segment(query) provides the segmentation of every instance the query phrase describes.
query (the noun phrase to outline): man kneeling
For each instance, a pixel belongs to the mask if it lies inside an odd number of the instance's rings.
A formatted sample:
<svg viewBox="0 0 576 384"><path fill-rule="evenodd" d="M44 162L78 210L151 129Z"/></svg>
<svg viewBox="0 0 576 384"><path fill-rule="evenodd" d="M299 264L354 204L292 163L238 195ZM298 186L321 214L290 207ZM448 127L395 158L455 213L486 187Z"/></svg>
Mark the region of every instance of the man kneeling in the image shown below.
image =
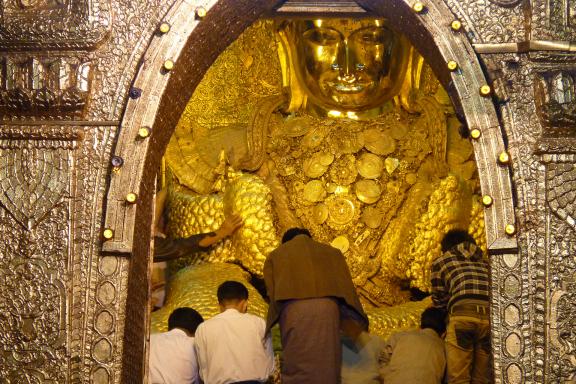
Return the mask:
<svg viewBox="0 0 576 384"><path fill-rule="evenodd" d="M271 338L265 337L266 329L266 322L260 317L247 313L248 289L242 284L235 281L227 281L219 286L217 293L221 313L208 320L198 327L196 334L196 348L200 370L200 375L205 384L256 383L261 383L266 381L272 373L274 366L274 359Z"/></svg>
<svg viewBox="0 0 576 384"><path fill-rule="evenodd" d="M440 384L443 380L446 363L444 343L442 337L446 332L445 311L437 308L428 308L421 314L421 329L393 334L387 342L382 359L383 366L381 374L384 384L405 384L409 383L430 384Z"/></svg>
<svg viewBox="0 0 576 384"><path fill-rule="evenodd" d="M185 384L195 384L199 383L198 376L198 368L194 346L194 336L198 326L203 322L202 316L192 308L184 307L175 309L168 318L168 332L152 334L150 338L150 357L149 362L150 382L153 384L170 384L174 383Z"/></svg>

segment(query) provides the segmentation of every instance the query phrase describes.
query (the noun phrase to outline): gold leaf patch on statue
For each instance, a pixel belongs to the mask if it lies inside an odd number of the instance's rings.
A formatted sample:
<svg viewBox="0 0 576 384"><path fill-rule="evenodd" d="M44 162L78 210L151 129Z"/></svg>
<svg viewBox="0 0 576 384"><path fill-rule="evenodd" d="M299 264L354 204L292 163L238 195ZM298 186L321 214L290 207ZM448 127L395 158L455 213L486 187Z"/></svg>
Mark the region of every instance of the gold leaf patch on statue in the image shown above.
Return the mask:
<svg viewBox="0 0 576 384"><path fill-rule="evenodd" d="M331 246L338 249L343 253L345 253L349 248L349 241L344 235L336 237L331 243Z"/></svg>

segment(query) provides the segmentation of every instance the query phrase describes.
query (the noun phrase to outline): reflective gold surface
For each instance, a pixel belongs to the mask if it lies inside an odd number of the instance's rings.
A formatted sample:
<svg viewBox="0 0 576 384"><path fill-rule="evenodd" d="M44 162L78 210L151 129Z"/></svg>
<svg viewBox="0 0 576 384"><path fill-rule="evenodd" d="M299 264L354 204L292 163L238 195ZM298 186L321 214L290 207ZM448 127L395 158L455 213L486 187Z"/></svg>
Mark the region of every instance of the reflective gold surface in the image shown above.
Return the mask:
<svg viewBox="0 0 576 384"><path fill-rule="evenodd" d="M173 132L173 115L181 112L183 87L195 87L204 75L205 61L222 52L255 17L275 2L234 0L170 1L9 0L1 2L2 83L0 109L3 121L1 226L4 230L1 262L3 319L0 323L1 344L0 382L90 382L100 383L145 382L146 306L150 201L156 167L166 139ZM494 255L490 260L495 383L556 383L573 381L576 362L574 347L575 284L574 202L575 178L573 70L575 33L573 2L501 0L424 1L426 12L417 15L411 8L416 0L391 2L357 0L369 13L384 14L415 42L430 39L422 46L438 52L436 73L447 71L443 63L457 59L462 69L449 91L466 120L483 133L474 143L483 189L495 202L486 212L486 232ZM197 135L209 122L211 138L219 136L216 127L245 128L250 116L267 126L276 108L271 100L261 114L243 113L253 107L253 99L282 93L266 72L275 68L275 43L256 39L254 45L269 49L264 66L248 44L224 60L229 68L205 79L227 79L190 105L188 109L204 108L203 115L190 115ZM286 1L280 8L300 12L312 9L334 15L348 8L363 12L354 2ZM418 114L413 95L428 69L407 71L397 105ZM387 222L377 204L363 207L359 219L374 229ZM465 177L476 169L448 150L450 170ZM476 92L487 78L494 80L494 91L507 100L505 106ZM498 151L507 148L514 160L514 176L497 162ZM137 128L151 123L155 116L153 140L138 140ZM161 66L168 56L179 57L173 75L167 76ZM403 155L393 154L388 162L393 175L402 170ZM259 168L265 157L250 156L252 163L241 167L252 172ZM507 236L503 229L518 216L517 235ZM124 198L132 190L138 193L138 209L126 203ZM408 184L417 187L418 172L408 172L404 177ZM359 117L349 111L330 110L332 117ZM200 5L211 14L201 23L195 12ZM114 239L102 242L103 228L114 229ZM168 34L156 33L161 21L172 25ZM473 214L471 227L481 232L483 221ZM244 102L226 103L234 91ZM226 131L232 143L239 139L232 129ZM110 163L110 158L124 158L125 165ZM218 114L205 107L220 103ZM210 179L212 166L200 175ZM273 16L287 15L277 9ZM250 88L236 88L242 82Z"/></svg>
<svg viewBox="0 0 576 384"><path fill-rule="evenodd" d="M327 85L346 73L326 65L333 60L344 66L358 61L359 55L341 56L339 52L347 47L353 51L363 44L376 44L363 53L378 57L381 47L371 39L379 32L382 43L386 32L377 20L347 21L323 20L311 22L264 22L254 25L217 60L195 92L167 150L167 165L173 178L170 199L170 233L179 236L215 229L222 220L224 212L239 212L245 220L245 228L208 254L178 262L173 268L210 263L234 262L261 277L263 260L285 230L293 226L306 226L318 240L329 243L343 251L360 296L372 319L374 332L385 334L393 327L416 323L424 303L408 304L408 285L428 292L431 261L440 255L440 239L451 228L468 228L481 241L483 232L482 205L476 195L479 189L472 147L459 133L460 125L444 91L420 57L398 37L386 37L389 44L395 40L398 51L391 50L387 73L383 69L384 58L373 62L365 59L367 72L372 64L378 69L371 73L371 86L349 94L339 94L342 88ZM279 27L280 62L271 61L269 56L276 47L272 31ZM231 166L227 168L215 148L222 148ZM370 31L364 42L355 40L354 33ZM348 68L355 77L351 84L366 78ZM172 283L185 291L186 280L179 280ZM282 94L282 83L290 92L288 97ZM376 80L394 74L393 80ZM224 90L214 101L218 88Z"/></svg>
<svg viewBox="0 0 576 384"><path fill-rule="evenodd" d="M409 51L409 46L403 38L389 29L383 20L365 19L322 19L311 21L302 20L294 21L283 21L278 28L282 44L280 48L295 79L289 79L294 94L297 88L298 98L310 99L310 104L327 112L331 111L338 112L338 116L354 116L346 112L358 112L380 107L398 93L406 68L405 64Z"/></svg>

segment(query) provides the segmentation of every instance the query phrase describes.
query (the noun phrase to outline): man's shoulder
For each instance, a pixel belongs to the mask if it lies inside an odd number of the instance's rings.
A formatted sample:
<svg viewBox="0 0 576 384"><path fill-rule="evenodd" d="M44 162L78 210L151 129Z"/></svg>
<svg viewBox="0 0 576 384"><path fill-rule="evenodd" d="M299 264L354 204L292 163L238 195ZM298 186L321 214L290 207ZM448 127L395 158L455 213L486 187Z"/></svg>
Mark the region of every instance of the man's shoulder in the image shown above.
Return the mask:
<svg viewBox="0 0 576 384"><path fill-rule="evenodd" d="M446 252L432 261L432 268L442 266L448 263L458 262L459 260L459 256L450 252Z"/></svg>
<svg viewBox="0 0 576 384"><path fill-rule="evenodd" d="M265 326L266 325L266 321L261 317L257 315L250 313L246 313L242 316L246 319L255 323L260 324Z"/></svg>
<svg viewBox="0 0 576 384"><path fill-rule="evenodd" d="M175 329L163 332L151 333L150 338L152 340L167 339L171 338L186 337L186 335L183 331L176 329Z"/></svg>
<svg viewBox="0 0 576 384"><path fill-rule="evenodd" d="M150 342L152 343L156 342L165 338L168 332L162 332L158 333L151 333L150 336Z"/></svg>

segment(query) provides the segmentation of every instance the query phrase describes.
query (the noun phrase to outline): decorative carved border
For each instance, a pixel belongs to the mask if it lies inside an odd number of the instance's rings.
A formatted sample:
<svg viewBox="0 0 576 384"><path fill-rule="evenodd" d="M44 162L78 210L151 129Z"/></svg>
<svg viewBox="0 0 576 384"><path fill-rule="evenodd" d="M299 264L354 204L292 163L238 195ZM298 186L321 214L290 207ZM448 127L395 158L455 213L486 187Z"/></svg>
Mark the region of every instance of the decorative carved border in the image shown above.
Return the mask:
<svg viewBox="0 0 576 384"><path fill-rule="evenodd" d="M5 0L0 3L0 50L47 49L63 50L68 49L92 49L106 37L112 28L112 20L110 6L110 0L62 0L58 1L36 0Z"/></svg>

